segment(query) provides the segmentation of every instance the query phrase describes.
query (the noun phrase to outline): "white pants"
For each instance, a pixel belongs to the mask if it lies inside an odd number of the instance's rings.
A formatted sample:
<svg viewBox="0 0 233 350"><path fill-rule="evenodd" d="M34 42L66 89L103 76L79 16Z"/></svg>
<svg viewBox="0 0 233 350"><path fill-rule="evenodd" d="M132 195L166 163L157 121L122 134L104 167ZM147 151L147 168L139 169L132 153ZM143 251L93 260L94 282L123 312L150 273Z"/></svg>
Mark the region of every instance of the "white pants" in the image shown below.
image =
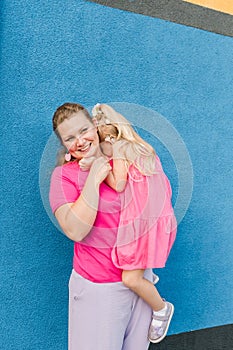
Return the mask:
<svg viewBox="0 0 233 350"><path fill-rule="evenodd" d="M152 314L151 308L139 297L120 282L110 283L94 283L82 277L72 269L69 285L69 345L68 350L147 350L149 346L149 342L147 336ZM152 270L148 269L143 276L152 282Z"/></svg>

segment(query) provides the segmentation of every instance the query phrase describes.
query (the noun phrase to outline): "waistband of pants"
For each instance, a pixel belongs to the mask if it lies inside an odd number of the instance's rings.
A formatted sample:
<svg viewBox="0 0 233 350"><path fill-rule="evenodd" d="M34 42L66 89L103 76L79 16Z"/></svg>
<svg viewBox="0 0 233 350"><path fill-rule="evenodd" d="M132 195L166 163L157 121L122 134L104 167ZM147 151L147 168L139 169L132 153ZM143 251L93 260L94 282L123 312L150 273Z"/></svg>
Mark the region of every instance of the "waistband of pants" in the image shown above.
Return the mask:
<svg viewBox="0 0 233 350"><path fill-rule="evenodd" d="M75 278L82 280L84 283L84 281L89 284L96 285L113 286L115 285L124 286L123 282L122 281L110 282L106 282L102 283L98 282L94 282L85 278L79 274L79 273L74 270L76 269L72 269L71 275ZM157 276L153 273L152 269L146 269L144 273L144 277L153 283L157 280Z"/></svg>

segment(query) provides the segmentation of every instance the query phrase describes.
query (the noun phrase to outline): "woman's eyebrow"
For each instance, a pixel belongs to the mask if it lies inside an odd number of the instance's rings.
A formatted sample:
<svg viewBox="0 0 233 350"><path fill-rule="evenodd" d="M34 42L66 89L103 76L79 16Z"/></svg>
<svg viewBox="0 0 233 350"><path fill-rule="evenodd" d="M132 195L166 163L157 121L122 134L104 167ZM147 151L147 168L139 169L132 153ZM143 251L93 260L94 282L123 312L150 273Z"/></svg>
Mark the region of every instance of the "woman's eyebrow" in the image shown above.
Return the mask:
<svg viewBox="0 0 233 350"><path fill-rule="evenodd" d="M70 138L75 136L76 135L69 134L67 135L66 135L62 138L65 139ZM84 128L88 127L88 125L86 124L84 125L80 128L77 130L77 132L79 132ZM76 130L75 132L76 134Z"/></svg>

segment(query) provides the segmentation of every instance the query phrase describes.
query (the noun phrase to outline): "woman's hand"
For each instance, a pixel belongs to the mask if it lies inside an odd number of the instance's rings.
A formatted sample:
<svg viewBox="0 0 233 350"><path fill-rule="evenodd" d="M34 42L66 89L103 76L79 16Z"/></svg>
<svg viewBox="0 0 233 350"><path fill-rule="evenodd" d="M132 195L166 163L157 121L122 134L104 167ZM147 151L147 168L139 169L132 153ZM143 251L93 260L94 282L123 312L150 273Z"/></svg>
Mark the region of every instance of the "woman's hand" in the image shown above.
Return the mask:
<svg viewBox="0 0 233 350"><path fill-rule="evenodd" d="M85 238L92 228L97 214L99 202L99 186L110 172L111 168L110 163L109 165L108 160L101 156L102 157L97 158L92 162L90 170L80 196L78 198L74 203L68 203L63 205L56 210L55 215L61 227L67 236L74 241L78 242Z"/></svg>
<svg viewBox="0 0 233 350"><path fill-rule="evenodd" d="M92 177L93 177L94 181L97 186L101 184L99 183L102 183L112 169L109 163L108 159L105 158L101 156L101 157L98 158L94 160L91 166L89 176Z"/></svg>
<svg viewBox="0 0 233 350"><path fill-rule="evenodd" d="M79 161L79 165L81 169L81 170L86 171L88 171L91 167L92 164L96 158L97 157L91 156L93 157L87 157L83 158Z"/></svg>

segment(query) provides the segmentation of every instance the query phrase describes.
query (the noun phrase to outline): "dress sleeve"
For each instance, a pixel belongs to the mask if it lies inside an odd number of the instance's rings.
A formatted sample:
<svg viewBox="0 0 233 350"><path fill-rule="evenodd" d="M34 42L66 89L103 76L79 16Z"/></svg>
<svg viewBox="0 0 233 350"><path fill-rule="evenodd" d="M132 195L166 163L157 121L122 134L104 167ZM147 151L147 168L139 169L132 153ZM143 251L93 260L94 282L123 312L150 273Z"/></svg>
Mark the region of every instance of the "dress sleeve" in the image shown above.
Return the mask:
<svg viewBox="0 0 233 350"><path fill-rule="evenodd" d="M65 169L64 170L64 166L59 166L54 169L54 170L51 177L50 186L49 199L51 208L53 213L61 206L67 203L72 203L76 201L80 194L80 191L78 187L76 182L69 176L69 172Z"/></svg>

